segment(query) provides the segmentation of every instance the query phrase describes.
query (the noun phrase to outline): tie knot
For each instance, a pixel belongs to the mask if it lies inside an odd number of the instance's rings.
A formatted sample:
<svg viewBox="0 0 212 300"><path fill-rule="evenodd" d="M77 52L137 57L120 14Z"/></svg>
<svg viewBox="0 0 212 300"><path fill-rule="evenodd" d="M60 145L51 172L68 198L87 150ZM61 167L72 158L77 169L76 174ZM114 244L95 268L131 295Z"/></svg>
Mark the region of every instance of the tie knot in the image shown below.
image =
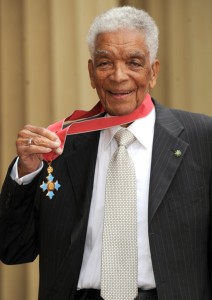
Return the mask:
<svg viewBox="0 0 212 300"><path fill-rule="evenodd" d="M136 138L135 137L129 130L125 129L120 129L115 135L114 137L119 147L120 146L125 146L127 148L130 144L134 142Z"/></svg>

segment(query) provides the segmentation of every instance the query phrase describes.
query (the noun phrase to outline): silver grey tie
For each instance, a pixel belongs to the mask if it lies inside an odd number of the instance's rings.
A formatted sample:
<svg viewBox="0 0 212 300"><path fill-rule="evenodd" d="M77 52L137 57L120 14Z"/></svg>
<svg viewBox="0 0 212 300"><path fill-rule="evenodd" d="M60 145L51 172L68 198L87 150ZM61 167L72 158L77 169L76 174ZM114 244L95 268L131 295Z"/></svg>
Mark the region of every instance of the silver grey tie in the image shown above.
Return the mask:
<svg viewBox="0 0 212 300"><path fill-rule="evenodd" d="M132 300L136 298L138 289L137 288L137 206L136 178L134 164L128 153L126 147L130 145L135 139L132 133L126 129L121 129L116 133L115 138L118 144L118 148L113 155L109 165L106 180L106 193L104 215L103 244L102 247L102 266L101 289L101 296L106 300Z"/></svg>

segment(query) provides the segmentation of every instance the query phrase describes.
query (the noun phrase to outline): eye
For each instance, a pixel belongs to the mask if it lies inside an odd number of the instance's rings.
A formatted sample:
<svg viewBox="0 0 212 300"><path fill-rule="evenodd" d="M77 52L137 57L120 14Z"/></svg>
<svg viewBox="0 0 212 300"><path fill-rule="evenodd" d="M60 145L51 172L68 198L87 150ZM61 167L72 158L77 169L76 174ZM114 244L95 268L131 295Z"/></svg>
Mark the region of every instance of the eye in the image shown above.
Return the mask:
<svg viewBox="0 0 212 300"><path fill-rule="evenodd" d="M97 66L101 66L100 67L108 65L110 63L108 61L105 61L98 63Z"/></svg>
<svg viewBox="0 0 212 300"><path fill-rule="evenodd" d="M96 62L96 67L100 69L106 69L111 67L112 65L112 64L111 60L106 59L102 59Z"/></svg>
<svg viewBox="0 0 212 300"><path fill-rule="evenodd" d="M130 60L128 64L133 67L142 67L142 65L139 61L133 60L131 60L131 62Z"/></svg>
<svg viewBox="0 0 212 300"><path fill-rule="evenodd" d="M131 59L128 61L128 63L129 67L135 69L143 68L144 66L144 62L142 60L135 58Z"/></svg>

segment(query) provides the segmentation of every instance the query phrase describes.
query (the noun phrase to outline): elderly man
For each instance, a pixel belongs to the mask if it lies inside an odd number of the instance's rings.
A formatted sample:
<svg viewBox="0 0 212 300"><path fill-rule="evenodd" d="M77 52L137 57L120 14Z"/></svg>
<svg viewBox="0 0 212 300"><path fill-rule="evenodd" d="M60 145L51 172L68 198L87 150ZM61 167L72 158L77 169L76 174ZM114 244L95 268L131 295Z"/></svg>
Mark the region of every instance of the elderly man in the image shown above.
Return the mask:
<svg viewBox="0 0 212 300"><path fill-rule="evenodd" d="M212 300L212 199L211 195L212 145L212 118L202 115L164 108L150 97L149 91L155 86L159 70L159 62L156 58L158 46L158 30L156 24L146 12L130 7L120 7L109 10L95 19L88 34L88 45L91 55L88 65L91 85L97 92L100 102L93 110L84 114L76 112L58 130L57 123L48 129L27 125L20 131L16 142L18 158L11 164L1 192L0 209L0 259L7 264L28 263L40 255L40 277L39 300L103 299L110 300L156 299L161 300Z"/></svg>

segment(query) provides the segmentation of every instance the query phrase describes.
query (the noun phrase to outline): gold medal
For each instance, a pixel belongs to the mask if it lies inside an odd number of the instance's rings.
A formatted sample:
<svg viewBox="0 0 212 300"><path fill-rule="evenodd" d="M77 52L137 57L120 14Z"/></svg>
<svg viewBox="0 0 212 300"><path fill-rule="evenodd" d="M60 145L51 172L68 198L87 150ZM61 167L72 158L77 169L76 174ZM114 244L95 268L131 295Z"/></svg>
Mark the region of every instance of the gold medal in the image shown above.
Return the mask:
<svg viewBox="0 0 212 300"><path fill-rule="evenodd" d="M48 162L48 166L47 170L48 176L45 178L47 178L47 182L44 182L44 180L40 186L40 188L44 191L42 192L48 191L46 195L47 196L48 196L51 201L54 196L54 190L58 190L61 186L58 182L59 181L52 181L54 180L54 176L52 175L53 169L52 165L51 167L51 162Z"/></svg>

